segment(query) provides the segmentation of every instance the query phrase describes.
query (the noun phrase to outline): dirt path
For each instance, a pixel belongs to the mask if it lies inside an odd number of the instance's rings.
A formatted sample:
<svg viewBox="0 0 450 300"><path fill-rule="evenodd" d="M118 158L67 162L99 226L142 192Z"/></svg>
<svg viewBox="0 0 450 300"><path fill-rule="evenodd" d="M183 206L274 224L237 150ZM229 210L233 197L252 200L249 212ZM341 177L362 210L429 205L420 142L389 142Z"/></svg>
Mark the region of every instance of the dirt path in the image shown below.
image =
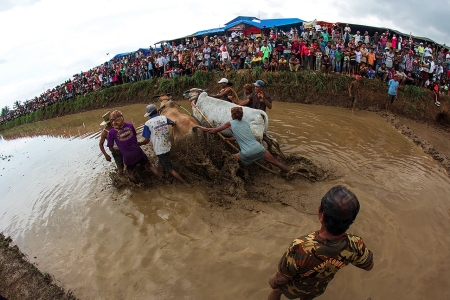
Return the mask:
<svg viewBox="0 0 450 300"><path fill-rule="evenodd" d="M387 120L386 121L393 125L397 130L423 149L425 153L431 155L446 171L450 177L450 129L429 124L416 122L412 120L392 114L388 114L381 112L378 114Z"/></svg>
<svg viewBox="0 0 450 300"><path fill-rule="evenodd" d="M6 238L1 232L0 237L0 295L10 300L17 299L23 300L28 299L44 299L48 300L57 299L65 299L70 300L77 299L70 291L66 293L63 288L56 285L53 281L52 276L47 273L42 274L34 265L27 261L25 255L21 252L17 246L11 246L12 238Z"/></svg>

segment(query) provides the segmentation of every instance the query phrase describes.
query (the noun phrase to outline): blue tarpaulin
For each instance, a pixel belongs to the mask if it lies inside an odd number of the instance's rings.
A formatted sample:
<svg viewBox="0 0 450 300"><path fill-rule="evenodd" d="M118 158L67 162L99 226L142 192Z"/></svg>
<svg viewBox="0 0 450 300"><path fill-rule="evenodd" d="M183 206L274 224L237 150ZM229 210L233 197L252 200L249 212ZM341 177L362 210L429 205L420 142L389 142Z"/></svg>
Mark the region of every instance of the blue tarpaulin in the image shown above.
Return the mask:
<svg viewBox="0 0 450 300"><path fill-rule="evenodd" d="M230 28L234 27L238 25L243 24L247 27L251 26L256 27L262 29L265 25L267 29L268 28L275 26L279 28L293 26L291 27L299 26L303 21L303 20L296 18L288 18L284 19L273 19L259 20L259 22L254 21L242 20L230 23L225 27L224 27L226 30Z"/></svg>
<svg viewBox="0 0 450 300"><path fill-rule="evenodd" d="M227 26L231 24L232 23L243 21L247 21L260 20L254 17L244 16L239 16L234 19L226 23L225 22L225 26Z"/></svg>
<svg viewBox="0 0 450 300"><path fill-rule="evenodd" d="M151 50L143 48L139 48L138 50L131 52L121 53L116 55L111 59L113 60L117 58L118 58L129 55L129 54L133 54L137 52L142 51L144 52L144 55L147 55L151 52L149 51ZM161 50L159 47L159 50L157 49L159 51Z"/></svg>

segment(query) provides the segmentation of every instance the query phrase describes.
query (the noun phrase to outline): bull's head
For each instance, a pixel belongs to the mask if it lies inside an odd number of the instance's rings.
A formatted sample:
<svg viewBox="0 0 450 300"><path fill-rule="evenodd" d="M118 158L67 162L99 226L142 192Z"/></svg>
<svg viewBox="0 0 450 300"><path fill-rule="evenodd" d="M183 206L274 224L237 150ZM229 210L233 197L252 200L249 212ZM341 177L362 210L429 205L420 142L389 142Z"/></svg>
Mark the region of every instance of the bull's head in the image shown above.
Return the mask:
<svg viewBox="0 0 450 300"><path fill-rule="evenodd" d="M170 100L172 100L172 93L160 93L162 94L153 96L153 99L157 98L157 101L161 102L160 103L165 100L166 102Z"/></svg>
<svg viewBox="0 0 450 300"><path fill-rule="evenodd" d="M200 94L204 92L204 90L197 88L192 88L192 89L185 91L183 94L184 97L189 99L191 100L195 100Z"/></svg>

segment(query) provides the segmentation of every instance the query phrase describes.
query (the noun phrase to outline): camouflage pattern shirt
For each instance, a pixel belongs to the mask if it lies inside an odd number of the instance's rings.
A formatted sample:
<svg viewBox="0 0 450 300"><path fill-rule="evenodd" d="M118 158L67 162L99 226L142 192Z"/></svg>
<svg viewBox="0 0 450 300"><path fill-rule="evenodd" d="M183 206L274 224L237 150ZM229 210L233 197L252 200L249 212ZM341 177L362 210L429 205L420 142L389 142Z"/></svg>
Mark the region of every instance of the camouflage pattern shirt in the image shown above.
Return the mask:
<svg viewBox="0 0 450 300"><path fill-rule="evenodd" d="M359 268L366 269L371 266L373 259L373 254L365 245L361 237L351 234L345 234L341 237L337 239L327 239L320 237L318 231L305 236L295 239L288 249L282 257L279 263L277 277L283 275L292 279L285 284L277 287L287 298L292 299L298 298L307 299L312 299L319 296L324 293L328 284L334 277L338 270L351 263Z"/></svg>

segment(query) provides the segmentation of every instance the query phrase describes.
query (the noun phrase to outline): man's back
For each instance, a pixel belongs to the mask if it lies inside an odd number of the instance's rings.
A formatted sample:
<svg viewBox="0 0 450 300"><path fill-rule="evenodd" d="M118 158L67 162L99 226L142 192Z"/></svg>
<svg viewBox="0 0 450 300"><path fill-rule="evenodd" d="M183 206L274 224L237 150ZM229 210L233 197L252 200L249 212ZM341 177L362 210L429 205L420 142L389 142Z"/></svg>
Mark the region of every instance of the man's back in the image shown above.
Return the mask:
<svg viewBox="0 0 450 300"><path fill-rule="evenodd" d="M116 143L118 147L122 153L124 158L124 163L127 165L132 164L138 161L145 155L139 146L137 141L136 132L134 126L130 123L124 123L123 129L117 130L113 128L109 131L108 138L108 147L113 147Z"/></svg>
<svg viewBox="0 0 450 300"><path fill-rule="evenodd" d="M372 266L373 256L372 252L366 247L361 237L350 234L345 234L341 237L337 239L326 239L320 236L318 231L305 236L300 237L294 241L282 257L278 265L279 273L291 279L287 284L277 287L286 295L291 295L297 297L316 297L324 293L328 284L339 270L349 264L352 264L362 269L368 269Z"/></svg>

